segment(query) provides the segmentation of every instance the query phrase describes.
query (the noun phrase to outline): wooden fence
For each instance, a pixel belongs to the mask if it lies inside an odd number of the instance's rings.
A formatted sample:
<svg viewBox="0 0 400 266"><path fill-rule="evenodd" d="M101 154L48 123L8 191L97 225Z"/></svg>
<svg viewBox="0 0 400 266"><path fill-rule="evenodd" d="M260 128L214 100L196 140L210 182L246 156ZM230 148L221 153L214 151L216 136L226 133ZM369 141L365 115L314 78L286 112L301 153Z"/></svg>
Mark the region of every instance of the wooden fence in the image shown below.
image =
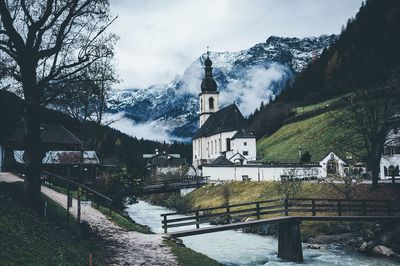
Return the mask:
<svg viewBox="0 0 400 266"><path fill-rule="evenodd" d="M87 198L89 198L89 191L90 193L90 200L96 204L97 206L101 205L109 209L109 214L112 215L112 199L106 196L91 188L80 183L74 181L69 178L66 178L46 171L42 171L42 176L45 180L51 178L63 181L66 185L67 189L67 220L69 217L69 209L72 205L72 195L70 189L72 185L78 187L77 203L78 201L77 212L78 210L77 216L78 222L80 222L81 214L81 200L82 192L86 191Z"/></svg>
<svg viewBox="0 0 400 266"><path fill-rule="evenodd" d="M262 217L285 216L292 216L295 214L305 216L346 216L393 216L400 212L400 207L398 202L393 200L359 200L337 199L323 199L301 198L288 198L284 199L276 199L238 204L227 205L218 207L192 210L187 212L174 212L162 214L162 227L167 234L169 228L173 228L185 226L195 225L195 228L199 229L201 224L213 222L226 223L239 222L244 218L262 219ZM184 217L173 218L174 217L183 215Z"/></svg>

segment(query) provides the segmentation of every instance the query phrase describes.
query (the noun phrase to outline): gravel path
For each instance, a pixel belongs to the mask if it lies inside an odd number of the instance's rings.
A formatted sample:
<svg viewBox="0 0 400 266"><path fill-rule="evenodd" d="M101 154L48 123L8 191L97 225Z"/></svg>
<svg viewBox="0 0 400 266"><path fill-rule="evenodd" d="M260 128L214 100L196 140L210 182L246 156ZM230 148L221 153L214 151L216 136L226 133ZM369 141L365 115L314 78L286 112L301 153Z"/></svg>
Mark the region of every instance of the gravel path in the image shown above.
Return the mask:
<svg viewBox="0 0 400 266"><path fill-rule="evenodd" d="M167 246L163 244L161 235L155 234L143 234L131 231L127 231L114 224L104 215L93 207L81 205L81 218L90 224L93 229L97 231L102 238L107 242L109 247L113 254L112 258L110 258L110 265L177 265L176 260ZM41 188L42 193L57 202L66 209L67 196L43 186ZM22 179L9 173L0 173L0 182L12 182L23 181ZM73 199L73 207L70 209L72 214L76 216L77 210L77 200Z"/></svg>

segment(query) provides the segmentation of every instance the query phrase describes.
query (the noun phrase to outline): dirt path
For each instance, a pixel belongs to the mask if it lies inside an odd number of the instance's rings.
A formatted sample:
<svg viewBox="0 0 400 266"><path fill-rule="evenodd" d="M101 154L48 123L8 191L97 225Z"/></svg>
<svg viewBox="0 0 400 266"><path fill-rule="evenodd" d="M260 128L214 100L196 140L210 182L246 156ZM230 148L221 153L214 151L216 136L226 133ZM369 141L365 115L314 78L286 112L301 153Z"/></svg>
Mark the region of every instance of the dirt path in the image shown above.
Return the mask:
<svg viewBox="0 0 400 266"><path fill-rule="evenodd" d="M149 235L130 231L126 231L113 223L107 217L91 206L82 206L81 211L81 219L88 222L94 230L96 230L107 243L112 243L108 246L112 250L113 256L110 260L111 265L177 265L176 259L172 254L169 248L163 244L161 235L155 234ZM66 195L57 192L42 185L42 193L57 202L65 208L66 208L67 199ZM0 182L12 182L23 181L22 179L9 173L0 173ZM77 210L77 200L74 199L71 213L76 216Z"/></svg>

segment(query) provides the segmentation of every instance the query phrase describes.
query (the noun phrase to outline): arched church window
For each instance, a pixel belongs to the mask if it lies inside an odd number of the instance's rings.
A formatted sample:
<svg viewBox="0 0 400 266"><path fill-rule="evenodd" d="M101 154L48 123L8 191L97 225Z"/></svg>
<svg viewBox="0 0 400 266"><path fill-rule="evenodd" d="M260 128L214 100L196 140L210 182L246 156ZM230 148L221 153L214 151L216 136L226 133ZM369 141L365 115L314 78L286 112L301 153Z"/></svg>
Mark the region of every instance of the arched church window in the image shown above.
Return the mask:
<svg viewBox="0 0 400 266"><path fill-rule="evenodd" d="M396 170L394 166L392 165L390 165L388 169L388 176L395 176L396 174Z"/></svg>
<svg viewBox="0 0 400 266"><path fill-rule="evenodd" d="M231 150L231 141L228 137L226 140L226 150L229 151Z"/></svg>
<svg viewBox="0 0 400 266"><path fill-rule="evenodd" d="M208 101L209 101L209 109L214 109L214 98L212 97L210 97Z"/></svg>
<svg viewBox="0 0 400 266"><path fill-rule="evenodd" d="M203 108L203 99L200 99L200 103L201 111L202 113L204 109Z"/></svg>
<svg viewBox="0 0 400 266"><path fill-rule="evenodd" d="M388 176L388 170L386 166L384 168L384 175L387 176Z"/></svg>
<svg viewBox="0 0 400 266"><path fill-rule="evenodd" d="M336 175L338 172L338 164L337 160L336 160L332 158L327 162L327 174L332 175Z"/></svg>

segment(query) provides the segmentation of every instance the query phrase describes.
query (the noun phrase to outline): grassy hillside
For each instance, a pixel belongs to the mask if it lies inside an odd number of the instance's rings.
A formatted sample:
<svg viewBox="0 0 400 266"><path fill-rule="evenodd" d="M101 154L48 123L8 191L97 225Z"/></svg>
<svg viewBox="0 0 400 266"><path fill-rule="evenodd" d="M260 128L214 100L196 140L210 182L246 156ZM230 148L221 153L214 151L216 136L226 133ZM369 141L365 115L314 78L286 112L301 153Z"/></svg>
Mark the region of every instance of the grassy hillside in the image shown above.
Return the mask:
<svg viewBox="0 0 400 266"><path fill-rule="evenodd" d="M285 197L277 191L278 182L274 181L267 181L265 182L230 182L228 183L230 194L229 200L230 204L235 204L279 198ZM223 185L217 184L210 184L197 189L185 196L185 198L192 203L191 209L200 208L204 208L221 206L224 204ZM371 192L369 185L360 184L353 192L353 197L360 199L393 199L400 200L400 185L385 184L381 184L379 188ZM301 184L301 189L296 195L296 197L315 198L344 198L344 195L338 191L335 187L328 183L305 182Z"/></svg>
<svg viewBox="0 0 400 266"><path fill-rule="evenodd" d="M78 229L74 220L69 223L65 222L65 210L60 206L48 199L48 205L47 218L45 218L25 206L20 196L22 193L22 182L10 184L0 183L0 265L87 265L89 254L92 251L95 265L106 265L105 259L107 251L104 244L100 241L95 241L88 239L78 239L77 235Z"/></svg>
<svg viewBox="0 0 400 266"><path fill-rule="evenodd" d="M343 116L343 110L334 110L303 120L285 125L272 135L261 139L257 143L257 153L263 157L263 161L299 161L299 146L304 151L309 151L312 156L311 161L318 161L329 152L333 151L343 158L346 158L346 152L355 152L360 153L360 151L354 151L343 145L345 138L353 134L351 129L345 128L336 122L338 117Z"/></svg>

